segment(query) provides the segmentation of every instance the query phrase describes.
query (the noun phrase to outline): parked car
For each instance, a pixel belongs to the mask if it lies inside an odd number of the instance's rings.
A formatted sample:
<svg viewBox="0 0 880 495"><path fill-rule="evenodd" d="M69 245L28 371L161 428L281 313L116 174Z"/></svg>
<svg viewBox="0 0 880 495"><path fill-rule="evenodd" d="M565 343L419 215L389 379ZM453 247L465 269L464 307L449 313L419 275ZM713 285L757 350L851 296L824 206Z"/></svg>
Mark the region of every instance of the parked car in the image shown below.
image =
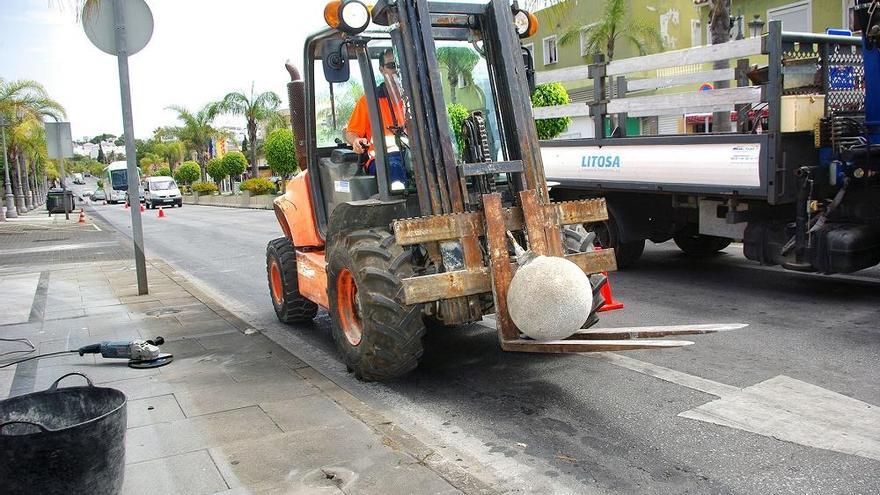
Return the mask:
<svg viewBox="0 0 880 495"><path fill-rule="evenodd" d="M102 190L98 190L93 193L91 197L92 201L103 201L107 200L105 192Z"/></svg>
<svg viewBox="0 0 880 495"><path fill-rule="evenodd" d="M143 182L144 186L144 199L145 205L149 208L155 208L162 205L168 205L182 207L182 198L181 193L176 183L173 178L166 176L160 176L156 177L149 177Z"/></svg>
<svg viewBox="0 0 880 495"><path fill-rule="evenodd" d="M90 190L83 190L82 195L83 199L87 198L92 199L93 194L94 196L94 191Z"/></svg>

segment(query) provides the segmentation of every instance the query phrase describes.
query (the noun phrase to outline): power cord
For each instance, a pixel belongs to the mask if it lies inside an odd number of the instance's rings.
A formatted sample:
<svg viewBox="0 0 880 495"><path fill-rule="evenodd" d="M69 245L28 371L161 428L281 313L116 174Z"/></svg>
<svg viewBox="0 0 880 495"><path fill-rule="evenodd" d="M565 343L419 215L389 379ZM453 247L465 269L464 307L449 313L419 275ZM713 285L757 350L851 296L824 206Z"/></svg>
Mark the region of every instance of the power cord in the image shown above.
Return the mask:
<svg viewBox="0 0 880 495"><path fill-rule="evenodd" d="M29 347L29 349L14 350L0 353L0 357L2 357L10 354L23 353L28 353L33 352L37 349L30 340L26 338L16 338L12 339L8 338L0 338L0 341L7 342L19 342L23 343Z"/></svg>
<svg viewBox="0 0 880 495"><path fill-rule="evenodd" d="M67 350L65 351L59 351L55 352L36 355L32 356L0 365L0 369L31 360L46 357L54 356L71 353L78 353L78 350Z"/></svg>

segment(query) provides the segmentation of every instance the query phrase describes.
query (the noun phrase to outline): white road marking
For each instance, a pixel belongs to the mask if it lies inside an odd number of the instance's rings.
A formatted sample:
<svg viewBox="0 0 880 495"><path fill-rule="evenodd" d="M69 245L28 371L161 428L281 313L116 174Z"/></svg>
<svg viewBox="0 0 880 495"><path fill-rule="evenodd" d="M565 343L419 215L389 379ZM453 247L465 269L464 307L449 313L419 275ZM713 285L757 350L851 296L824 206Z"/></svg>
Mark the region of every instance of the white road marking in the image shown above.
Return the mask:
<svg viewBox="0 0 880 495"><path fill-rule="evenodd" d="M679 416L743 430L799 444L873 459L880 460L880 409L867 403L785 376L781 375L743 389L738 392L682 413Z"/></svg>
<svg viewBox="0 0 880 495"><path fill-rule="evenodd" d="M689 388L720 397L721 398L678 415L683 417L738 429L806 446L880 460L880 408L826 389L782 375L743 389L681 372L614 353L600 353L587 356Z"/></svg>
<svg viewBox="0 0 880 495"><path fill-rule="evenodd" d="M723 397L741 391L738 387L733 386L710 380L649 363L616 353L597 353L584 355L650 376L719 397Z"/></svg>

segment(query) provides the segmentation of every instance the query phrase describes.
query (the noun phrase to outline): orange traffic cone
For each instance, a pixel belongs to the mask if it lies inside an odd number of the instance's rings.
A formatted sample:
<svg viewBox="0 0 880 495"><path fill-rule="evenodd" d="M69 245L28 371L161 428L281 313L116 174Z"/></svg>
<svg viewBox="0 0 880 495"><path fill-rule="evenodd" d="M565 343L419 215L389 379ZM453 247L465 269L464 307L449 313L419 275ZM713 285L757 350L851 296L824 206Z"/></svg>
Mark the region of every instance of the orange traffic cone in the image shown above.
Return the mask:
<svg viewBox="0 0 880 495"><path fill-rule="evenodd" d="M613 299L611 284L607 271L603 271L602 273L605 277L606 281L600 290L600 292L603 297L605 302L603 306L596 311L601 312L615 310L624 308L624 303ZM602 248L596 245L593 250L600 251Z"/></svg>
<svg viewBox="0 0 880 495"><path fill-rule="evenodd" d="M620 309L624 308L624 303L619 301L614 301L612 291L610 280L606 272L602 272L606 277L606 282L600 291L606 303L596 311L601 312Z"/></svg>
<svg viewBox="0 0 880 495"><path fill-rule="evenodd" d="M159 206L158 217L159 218L165 218L166 215L165 214L162 206Z"/></svg>
<svg viewBox="0 0 880 495"><path fill-rule="evenodd" d="M126 201L124 204L124 209L128 209L129 207L129 203Z"/></svg>
<svg viewBox="0 0 880 495"><path fill-rule="evenodd" d="M83 224L87 223L86 222L83 209L82 208L80 214L79 218L78 223Z"/></svg>
<svg viewBox="0 0 880 495"><path fill-rule="evenodd" d="M140 212L144 212L145 210L144 206L143 204L139 204L140 210Z"/></svg>

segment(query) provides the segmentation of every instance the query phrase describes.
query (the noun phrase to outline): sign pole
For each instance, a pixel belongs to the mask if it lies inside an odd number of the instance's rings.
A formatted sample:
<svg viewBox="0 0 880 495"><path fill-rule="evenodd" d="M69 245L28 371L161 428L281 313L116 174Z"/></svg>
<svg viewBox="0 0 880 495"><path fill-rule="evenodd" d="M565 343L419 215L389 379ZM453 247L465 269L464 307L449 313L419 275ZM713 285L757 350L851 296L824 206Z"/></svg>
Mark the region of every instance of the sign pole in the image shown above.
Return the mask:
<svg viewBox="0 0 880 495"><path fill-rule="evenodd" d="M129 79L128 52L124 21L123 0L113 0L113 5L115 24L115 37L122 105L123 127L125 142L128 183L128 192L129 204L133 197L137 204L131 206L130 210L139 295L148 295L148 287L143 242L142 220L139 205L139 175L136 160L136 154L133 125Z"/></svg>
<svg viewBox="0 0 880 495"><path fill-rule="evenodd" d="M62 193L62 202L64 206L65 216L65 220L69 220L69 207L67 199L66 179L64 164L64 156L62 144L62 129L61 125L56 125L58 147L59 173L60 173Z"/></svg>

